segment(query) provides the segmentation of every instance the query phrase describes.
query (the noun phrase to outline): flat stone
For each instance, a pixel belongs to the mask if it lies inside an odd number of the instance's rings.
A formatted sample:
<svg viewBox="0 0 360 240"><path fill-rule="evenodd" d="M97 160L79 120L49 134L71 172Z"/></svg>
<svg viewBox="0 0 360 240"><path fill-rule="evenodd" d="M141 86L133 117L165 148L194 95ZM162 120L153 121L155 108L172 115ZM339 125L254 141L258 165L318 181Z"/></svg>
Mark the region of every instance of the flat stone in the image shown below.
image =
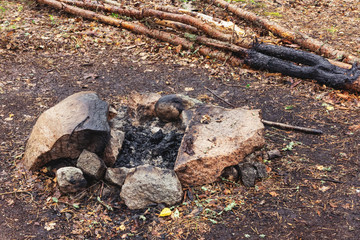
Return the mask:
<svg viewBox="0 0 360 240"><path fill-rule="evenodd" d="M107 167L113 167L113 166L116 161L118 155L122 147L125 136L125 133L119 130L117 130L111 129L110 134L110 138L104 152L104 155L103 160Z"/></svg>
<svg viewBox="0 0 360 240"><path fill-rule="evenodd" d="M245 157L256 149L261 147L265 144L264 136L264 128L259 115L259 110L247 110L239 108L235 109L227 109L220 107L208 105L203 105L191 111L194 113L187 115L192 116L189 122L177 156L174 169L183 185L201 185L217 181L226 167L233 166L243 161Z"/></svg>
<svg viewBox="0 0 360 240"><path fill-rule="evenodd" d="M100 100L95 92L80 92L70 96L48 110L41 114L33 128L27 144L22 162L25 168L31 170L36 170L47 163L56 159L67 158L75 159L79 156L83 149L87 149L92 152L102 153L106 144L110 130L107 119L108 105L105 101Z"/></svg>
<svg viewBox="0 0 360 240"><path fill-rule="evenodd" d="M65 193L74 193L82 190L87 186L87 182L83 175L83 173L79 168L73 167L62 167L64 168L59 168L56 172L56 177L58 184L60 190Z"/></svg>
<svg viewBox="0 0 360 240"><path fill-rule="evenodd" d="M126 205L131 209L141 209L153 204L157 204L161 203L170 206L174 205L181 201L183 194L181 184L173 170L163 169L149 165L143 165L138 167L132 172L128 174L126 178L120 194L121 198L124 200Z"/></svg>
<svg viewBox="0 0 360 240"><path fill-rule="evenodd" d="M77 161L77 165L76 166L82 170L86 175L92 178L99 180L103 178L106 170L106 167L102 159L98 157L95 153L90 152L86 150L83 150L83 151L80 155Z"/></svg>

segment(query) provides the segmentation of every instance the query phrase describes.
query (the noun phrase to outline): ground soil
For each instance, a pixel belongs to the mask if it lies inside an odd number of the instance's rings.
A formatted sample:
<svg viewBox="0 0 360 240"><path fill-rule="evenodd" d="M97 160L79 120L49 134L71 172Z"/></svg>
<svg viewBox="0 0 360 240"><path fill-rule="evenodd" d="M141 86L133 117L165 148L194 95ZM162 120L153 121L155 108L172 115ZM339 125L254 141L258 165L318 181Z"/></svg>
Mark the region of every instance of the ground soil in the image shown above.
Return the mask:
<svg viewBox="0 0 360 240"><path fill-rule="evenodd" d="M71 16L27 0L3 0L0 4L0 216L0 239L263 239L358 239L360 232L360 154L360 122L359 118L360 100L359 95L320 86L315 83L264 72L229 66L225 63L206 58L189 51L176 51L174 46L123 30ZM255 188L246 188L239 183L225 181L187 189L184 201L173 209L180 216L163 218L158 216L162 206L136 211L129 211L119 197L108 193L109 186L104 183L96 183L83 195L69 196L61 194L57 188L53 173L46 168L34 174L23 172L17 167L21 161L26 141L37 118L42 112L73 93L86 90L96 91L101 98L118 107L125 103L127 97L132 91L143 92L158 92L162 94L183 93L210 103L228 107L224 100L236 106L261 109L263 119L319 129L325 133L316 135L267 127L264 152L278 148L283 157L269 160L261 159L268 168L270 177L258 182ZM359 1L273 1L238 1L247 9L268 17L290 28L296 29L327 42L339 49L348 51L359 57L360 42L359 25ZM241 26L254 32L264 40L279 44L274 36L245 22L236 20ZM213 6L207 6L207 11L232 19L231 15ZM210 93L206 88L213 90L222 100Z"/></svg>

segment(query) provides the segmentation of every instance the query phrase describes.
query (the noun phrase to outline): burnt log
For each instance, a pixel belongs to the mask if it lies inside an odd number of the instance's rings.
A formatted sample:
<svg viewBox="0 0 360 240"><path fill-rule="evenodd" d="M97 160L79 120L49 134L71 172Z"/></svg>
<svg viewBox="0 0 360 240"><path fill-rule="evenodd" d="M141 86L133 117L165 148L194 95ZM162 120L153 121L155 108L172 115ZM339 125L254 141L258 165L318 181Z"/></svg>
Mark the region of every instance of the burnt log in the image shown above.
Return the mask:
<svg viewBox="0 0 360 240"><path fill-rule="evenodd" d="M280 46L263 44L256 41L253 45L253 47L247 51L247 55L244 62L252 68L272 72L281 73L288 76L304 79L311 79L315 80L320 84L324 84L331 87L345 89L360 90L360 84L359 80L360 76L360 70L356 62L353 64L351 69L346 69L332 64L326 59L320 56L304 51Z"/></svg>

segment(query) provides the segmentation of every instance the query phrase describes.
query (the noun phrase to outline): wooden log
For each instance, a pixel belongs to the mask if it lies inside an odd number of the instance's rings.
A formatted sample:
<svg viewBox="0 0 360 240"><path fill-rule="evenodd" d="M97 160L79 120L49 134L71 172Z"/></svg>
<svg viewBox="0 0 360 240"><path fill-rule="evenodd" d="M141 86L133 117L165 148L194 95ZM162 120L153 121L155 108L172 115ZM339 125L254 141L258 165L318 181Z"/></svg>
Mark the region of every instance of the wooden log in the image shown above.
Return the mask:
<svg viewBox="0 0 360 240"><path fill-rule="evenodd" d="M280 25L265 18L257 15L253 13L240 8L224 0L205 0L219 6L220 6L228 10L238 16L266 29L274 34L283 38L291 41L298 44L304 49L309 49L309 50L324 56L328 58L339 59L344 61L344 62L352 64L356 62L360 63L360 58L357 57L343 51L336 50L330 45L318 40L312 38L305 34L300 32L296 32L281 26Z"/></svg>

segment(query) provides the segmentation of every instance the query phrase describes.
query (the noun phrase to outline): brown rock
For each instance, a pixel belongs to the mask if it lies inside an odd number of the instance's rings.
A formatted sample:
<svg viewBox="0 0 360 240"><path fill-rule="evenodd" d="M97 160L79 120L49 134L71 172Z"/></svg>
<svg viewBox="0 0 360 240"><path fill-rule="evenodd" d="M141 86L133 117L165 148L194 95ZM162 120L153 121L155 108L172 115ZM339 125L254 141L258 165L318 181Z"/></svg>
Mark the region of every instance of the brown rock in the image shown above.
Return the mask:
<svg viewBox="0 0 360 240"><path fill-rule="evenodd" d="M242 161L245 157L256 149L262 147L265 142L263 135L264 133L264 128L259 115L259 110L231 109L227 109L215 106L203 105L194 110L193 115L185 132L179 151L175 165L175 170L180 180L183 185L200 185L216 181L221 175L224 168L235 165Z"/></svg>
<svg viewBox="0 0 360 240"><path fill-rule="evenodd" d="M156 103L155 108L155 112L158 118L163 121L166 122L172 122L180 120L180 116L182 112L182 111L187 110L197 105L203 104L202 103L202 102L196 99L191 98L187 96L179 94L173 94L171 95L166 95L160 98Z"/></svg>
<svg viewBox="0 0 360 240"><path fill-rule="evenodd" d="M110 129L107 120L108 104L100 99L94 92L80 92L70 96L51 108L42 113L34 126L27 144L23 160L23 164L27 169L34 170L55 159L66 158L76 159L84 149L99 153L103 151L109 134Z"/></svg>
<svg viewBox="0 0 360 240"><path fill-rule="evenodd" d="M135 125L152 118L155 117L155 105L158 100L161 96L160 94L152 93L145 93L141 94L133 91L129 97L128 108L129 106L129 113L134 120Z"/></svg>
<svg viewBox="0 0 360 240"><path fill-rule="evenodd" d="M112 129L110 133L110 138L104 152L104 155L103 160L107 167L112 167L116 161L118 155L120 150L121 150L123 142L125 137L125 133L121 131Z"/></svg>
<svg viewBox="0 0 360 240"><path fill-rule="evenodd" d="M106 167L102 159L98 157L95 153L90 152L86 150L83 150L83 151L80 155L77 161L77 165L76 166L81 169L84 173L85 174L90 177L98 180L102 179L105 173Z"/></svg>

